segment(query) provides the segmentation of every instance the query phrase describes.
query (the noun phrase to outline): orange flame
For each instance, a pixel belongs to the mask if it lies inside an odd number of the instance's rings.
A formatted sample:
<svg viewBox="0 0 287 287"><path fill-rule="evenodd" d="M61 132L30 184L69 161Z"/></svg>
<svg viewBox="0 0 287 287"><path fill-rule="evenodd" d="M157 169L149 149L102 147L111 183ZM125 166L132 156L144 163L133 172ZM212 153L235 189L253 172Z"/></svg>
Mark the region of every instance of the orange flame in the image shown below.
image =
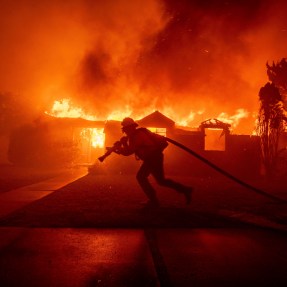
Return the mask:
<svg viewBox="0 0 287 287"><path fill-rule="evenodd" d="M56 117L65 118L81 118L89 120L96 120L96 118L95 116L86 114L81 108L75 107L72 106L69 99L61 99L63 100L55 101L52 108L50 112L44 112L47 114Z"/></svg>
<svg viewBox="0 0 287 287"><path fill-rule="evenodd" d="M81 132L81 137L88 141L90 141L90 145L94 148L103 148L105 144L105 139L104 128L83 128Z"/></svg>
<svg viewBox="0 0 287 287"><path fill-rule="evenodd" d="M94 128L92 131L91 143L94 148L102 148L104 147L105 139L104 128L99 129Z"/></svg>
<svg viewBox="0 0 287 287"><path fill-rule="evenodd" d="M73 106L70 100L66 98L58 101L55 101L52 108L50 112L45 113L55 117L80 118L91 120L100 120L97 116L88 114L81 108ZM191 111L188 115L184 117L179 115L174 111L172 107L165 107L162 109L162 113L175 121L177 126L187 127L191 127L195 118L199 116L204 120L204 110L195 111ZM126 105L122 110L115 110L107 116L104 120L116 120L121 121L124 117L128 117L132 115L135 119L139 119L153 112L155 109L151 107L140 112L135 113L130 106ZM237 127L242 119L248 118L250 113L246 109L240 108L236 110L235 114L231 115L224 112L220 113L216 118L221 121L230 124L233 129ZM95 137L95 142L97 142L96 137L97 139L102 132L96 132L98 133L92 136ZM99 145L95 143L96 146L100 146Z"/></svg>
<svg viewBox="0 0 287 287"><path fill-rule="evenodd" d="M248 118L249 114L249 113L247 110L243 109L237 109L235 114L231 116L230 116L226 113L223 112L218 115L217 119L221 121L229 124L234 128L238 126L240 120L244 118Z"/></svg>

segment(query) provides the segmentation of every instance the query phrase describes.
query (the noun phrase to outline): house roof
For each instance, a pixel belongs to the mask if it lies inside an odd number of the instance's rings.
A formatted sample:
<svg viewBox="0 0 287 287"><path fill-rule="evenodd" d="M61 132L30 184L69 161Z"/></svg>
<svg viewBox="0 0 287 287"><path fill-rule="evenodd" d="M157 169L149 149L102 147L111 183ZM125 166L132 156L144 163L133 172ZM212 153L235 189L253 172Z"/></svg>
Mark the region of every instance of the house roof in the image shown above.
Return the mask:
<svg viewBox="0 0 287 287"><path fill-rule="evenodd" d="M137 121L141 126L150 127L169 128L170 128L174 127L175 123L175 122L158 111L155 111L149 115Z"/></svg>
<svg viewBox="0 0 287 287"><path fill-rule="evenodd" d="M207 128L215 128L230 129L228 128L232 126L231 125L227 123L225 123L217 119L208 119L201 123L200 127Z"/></svg>
<svg viewBox="0 0 287 287"><path fill-rule="evenodd" d="M75 127L86 128L103 128L105 124L105 121L93 121L80 118L65 118L55 117L45 114L40 117L42 118L38 119L43 122L51 124L56 126L61 127L65 126L72 127L77 128Z"/></svg>

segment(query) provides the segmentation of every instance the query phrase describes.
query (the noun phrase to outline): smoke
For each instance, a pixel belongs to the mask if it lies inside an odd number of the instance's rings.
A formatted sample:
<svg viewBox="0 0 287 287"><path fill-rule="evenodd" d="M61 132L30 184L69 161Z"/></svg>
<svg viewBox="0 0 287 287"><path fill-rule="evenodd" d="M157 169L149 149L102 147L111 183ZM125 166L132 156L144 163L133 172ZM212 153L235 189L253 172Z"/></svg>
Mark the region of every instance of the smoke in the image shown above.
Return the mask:
<svg viewBox="0 0 287 287"><path fill-rule="evenodd" d="M267 61L277 61L286 56L287 28L286 6L285 1L234 1L145 0L108 0L104 1L80 0L62 1L50 0L36 1L30 0L14 1L2 0L0 6L1 61L0 66L0 93L5 92L16 94L37 112L49 109L54 100L69 98L88 112L103 118L116 111L130 109L133 116L146 115L156 109L161 111L177 121L193 115L189 124L194 125L208 118L214 118L223 113L234 115L238 109L244 109L251 115L258 111L258 91L268 81L265 65ZM250 117L239 129L249 132L253 128L254 118Z"/></svg>
<svg viewBox="0 0 287 287"><path fill-rule="evenodd" d="M123 110L124 106L128 105L136 110L145 108L145 102L150 102L151 95L147 95L143 103L140 94L146 92L141 87L142 78L140 74L136 75L135 70L139 63L141 57L153 49L158 35L165 27L167 20L163 12L164 4L158 1L151 0L143 2L139 0L135 1L119 0L117 1L105 1L105 3L94 3L90 5L87 17L87 25L92 29L91 38L91 45L88 49L80 64L78 72L75 76L75 88L78 94L81 94L81 99L89 104L87 106L92 106L99 116L105 116L115 110ZM133 104L136 101L142 102L143 106Z"/></svg>

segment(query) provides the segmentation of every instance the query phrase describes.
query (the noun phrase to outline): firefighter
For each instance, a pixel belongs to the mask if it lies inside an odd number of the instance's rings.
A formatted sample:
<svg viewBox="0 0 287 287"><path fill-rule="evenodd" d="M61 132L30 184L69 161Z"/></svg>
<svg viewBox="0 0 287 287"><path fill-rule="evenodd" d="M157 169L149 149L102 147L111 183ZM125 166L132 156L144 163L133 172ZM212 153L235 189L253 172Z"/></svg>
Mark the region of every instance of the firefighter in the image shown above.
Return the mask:
<svg viewBox="0 0 287 287"><path fill-rule="evenodd" d="M135 154L136 158L142 160L142 164L136 175L137 180L149 200L144 205L149 208L159 207L159 202L155 190L148 180L148 177L151 173L159 185L170 188L184 195L187 206L191 201L191 195L193 188L174 181L165 177L163 165L164 165L164 159L163 150L168 144L165 138L149 131L145 128L138 128L138 124L131 118L127 117L121 123L122 131L127 135L120 140L121 145L120 145L115 152L122 155L127 156Z"/></svg>

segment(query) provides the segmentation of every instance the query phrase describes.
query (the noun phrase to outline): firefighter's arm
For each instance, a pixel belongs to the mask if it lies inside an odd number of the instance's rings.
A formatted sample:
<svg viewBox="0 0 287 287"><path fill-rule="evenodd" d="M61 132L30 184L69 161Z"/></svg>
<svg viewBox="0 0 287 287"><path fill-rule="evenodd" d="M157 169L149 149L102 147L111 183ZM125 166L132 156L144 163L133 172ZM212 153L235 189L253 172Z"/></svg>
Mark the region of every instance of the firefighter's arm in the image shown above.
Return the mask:
<svg viewBox="0 0 287 287"><path fill-rule="evenodd" d="M122 137L121 140L120 140L116 150L114 151L118 154L125 155L123 156L128 156L134 153L134 149L129 145L128 144L128 138L126 137Z"/></svg>

